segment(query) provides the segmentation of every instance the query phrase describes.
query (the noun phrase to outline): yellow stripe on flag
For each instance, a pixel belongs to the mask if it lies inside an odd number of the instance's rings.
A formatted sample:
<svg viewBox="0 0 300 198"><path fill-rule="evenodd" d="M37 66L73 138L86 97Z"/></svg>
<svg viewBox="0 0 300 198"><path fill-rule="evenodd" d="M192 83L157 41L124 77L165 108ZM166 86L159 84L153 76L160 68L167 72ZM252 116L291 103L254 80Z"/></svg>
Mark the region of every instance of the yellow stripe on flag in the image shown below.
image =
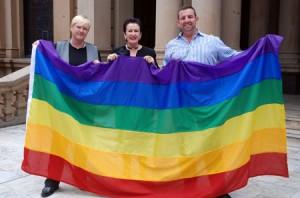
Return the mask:
<svg viewBox="0 0 300 198"><path fill-rule="evenodd" d="M283 105L276 104L264 105L252 112L247 113L229 120L222 126L201 131L175 133L173 134L159 134L142 132L138 132L115 129L95 127L81 124L68 115L55 109L47 103L39 100L33 99L32 103L29 123L44 126L52 129L57 133L64 137L69 141L82 145L86 145L90 148L103 151L154 157L171 157L194 156L220 148L233 143L246 140L251 136L252 132L267 128L278 128L282 131L285 127L284 116L284 109ZM276 113L278 120L265 118L272 117Z"/></svg>
<svg viewBox="0 0 300 198"><path fill-rule="evenodd" d="M224 172L236 169L248 162L250 154L271 153L286 153L285 134L282 129L267 129L255 132L253 136L247 140L228 145L220 149L209 152L193 157L149 157L116 153L112 152L106 152L88 147L88 145L83 145L77 144L67 139L52 129L40 125L28 124L27 129L26 142L25 147L31 150L42 152L58 156L66 160L72 164L94 174L115 178L152 181L170 181L178 179L194 177ZM268 144L263 144L267 140Z"/></svg>

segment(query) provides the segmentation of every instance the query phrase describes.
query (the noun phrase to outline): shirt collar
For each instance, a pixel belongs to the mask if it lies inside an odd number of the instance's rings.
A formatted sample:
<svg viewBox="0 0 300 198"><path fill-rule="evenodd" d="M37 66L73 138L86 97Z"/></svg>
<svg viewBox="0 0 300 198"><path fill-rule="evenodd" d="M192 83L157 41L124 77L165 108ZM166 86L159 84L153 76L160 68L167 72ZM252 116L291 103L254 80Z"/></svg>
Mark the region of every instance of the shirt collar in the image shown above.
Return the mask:
<svg viewBox="0 0 300 198"><path fill-rule="evenodd" d="M204 36L202 32L198 31L197 31L195 35L194 34L193 39L199 36L202 36L200 37ZM184 33L180 32L177 37L177 39L183 39L183 34Z"/></svg>
<svg viewBox="0 0 300 198"><path fill-rule="evenodd" d="M86 42L84 42L84 45L82 47L78 48L74 47L71 43L71 40L69 40L69 45L73 47L75 49L81 49L86 47Z"/></svg>

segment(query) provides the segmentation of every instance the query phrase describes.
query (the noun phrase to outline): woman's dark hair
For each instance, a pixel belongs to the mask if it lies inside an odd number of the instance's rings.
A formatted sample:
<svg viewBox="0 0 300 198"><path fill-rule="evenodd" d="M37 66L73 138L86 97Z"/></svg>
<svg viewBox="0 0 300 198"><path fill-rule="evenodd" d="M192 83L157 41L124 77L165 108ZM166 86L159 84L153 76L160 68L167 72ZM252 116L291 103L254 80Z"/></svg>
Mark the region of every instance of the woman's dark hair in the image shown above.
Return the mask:
<svg viewBox="0 0 300 198"><path fill-rule="evenodd" d="M133 23L138 25L140 28L140 32L142 28L142 26L141 21L137 18L135 18L131 17L133 18L128 18L128 19L124 21L123 26L123 31L125 34L127 26L129 23Z"/></svg>

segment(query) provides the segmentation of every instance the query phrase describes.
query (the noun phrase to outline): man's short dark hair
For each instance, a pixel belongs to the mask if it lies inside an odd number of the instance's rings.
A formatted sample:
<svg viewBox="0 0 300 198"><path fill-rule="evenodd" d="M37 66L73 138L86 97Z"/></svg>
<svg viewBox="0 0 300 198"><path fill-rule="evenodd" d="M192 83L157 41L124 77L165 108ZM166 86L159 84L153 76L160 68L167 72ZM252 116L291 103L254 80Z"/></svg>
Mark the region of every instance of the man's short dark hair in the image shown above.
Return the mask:
<svg viewBox="0 0 300 198"><path fill-rule="evenodd" d="M196 11L194 7L189 5L187 5L182 7L178 10L177 14L178 20L179 18L179 12L184 10L191 9L193 10L195 17L197 17Z"/></svg>
<svg viewBox="0 0 300 198"><path fill-rule="evenodd" d="M128 24L131 23L137 24L140 28L140 32L142 28L142 25L140 19L132 17L133 18L128 18L128 19L124 21L123 26L123 32L126 33L126 29Z"/></svg>

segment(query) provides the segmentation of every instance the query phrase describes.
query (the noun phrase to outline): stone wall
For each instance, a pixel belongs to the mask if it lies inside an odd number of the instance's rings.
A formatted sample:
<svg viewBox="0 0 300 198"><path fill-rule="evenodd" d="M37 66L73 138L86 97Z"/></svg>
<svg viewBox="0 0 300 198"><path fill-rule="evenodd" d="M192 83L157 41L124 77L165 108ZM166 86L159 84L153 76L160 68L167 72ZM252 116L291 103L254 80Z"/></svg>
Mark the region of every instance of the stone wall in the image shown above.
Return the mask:
<svg viewBox="0 0 300 198"><path fill-rule="evenodd" d="M22 123L25 123L27 103L28 92L29 78L29 66L21 69L10 74L0 78L0 127L10 126Z"/></svg>

